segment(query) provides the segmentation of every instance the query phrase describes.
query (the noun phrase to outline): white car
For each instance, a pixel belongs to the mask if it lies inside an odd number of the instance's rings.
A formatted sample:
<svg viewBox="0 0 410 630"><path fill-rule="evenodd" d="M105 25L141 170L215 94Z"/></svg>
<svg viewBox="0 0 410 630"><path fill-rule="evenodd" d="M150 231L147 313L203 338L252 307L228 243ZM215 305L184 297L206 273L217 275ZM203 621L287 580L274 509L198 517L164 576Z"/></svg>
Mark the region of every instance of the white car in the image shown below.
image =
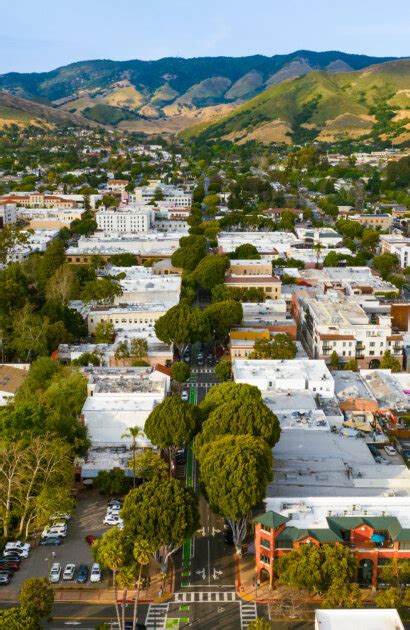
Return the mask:
<svg viewBox="0 0 410 630"><path fill-rule="evenodd" d="M107 514L105 518L104 519L103 523L107 525L117 525L121 523L122 525L123 521L122 518L115 514Z"/></svg>
<svg viewBox="0 0 410 630"><path fill-rule="evenodd" d="M66 537L67 535L67 529L61 528L57 528L47 527L43 530L42 534L42 538L51 537L57 537L55 536L62 537Z"/></svg>
<svg viewBox="0 0 410 630"><path fill-rule="evenodd" d="M91 568L90 578L90 582L100 582L101 580L101 569L99 564L98 563L94 563Z"/></svg>
<svg viewBox="0 0 410 630"><path fill-rule="evenodd" d="M50 517L50 521L58 521L60 520L67 521L71 519L71 515L68 513L58 513Z"/></svg>
<svg viewBox="0 0 410 630"><path fill-rule="evenodd" d="M7 548L9 549L5 549L3 553L3 557L15 556L16 555L20 557L21 558L28 558L28 553L27 551L16 548Z"/></svg>
<svg viewBox="0 0 410 630"><path fill-rule="evenodd" d="M74 577L76 566L75 564L67 564L64 570L62 579L65 581L70 581L74 579Z"/></svg>
<svg viewBox="0 0 410 630"><path fill-rule="evenodd" d="M189 394L187 390L184 390L181 395L181 400L185 402L188 402L189 398Z"/></svg>
<svg viewBox="0 0 410 630"><path fill-rule="evenodd" d="M386 445L384 448L384 452L385 451L387 455L392 456L398 455L397 454L397 452L395 448L390 445Z"/></svg>
<svg viewBox="0 0 410 630"><path fill-rule="evenodd" d="M5 550L6 550L10 548L16 549L20 549L29 552L32 546L28 543L24 543L20 541L9 541L5 546Z"/></svg>
<svg viewBox="0 0 410 630"><path fill-rule="evenodd" d="M53 563L53 564L50 571L50 576L49 578L51 583L58 583L60 579L61 573L61 564L59 563Z"/></svg>

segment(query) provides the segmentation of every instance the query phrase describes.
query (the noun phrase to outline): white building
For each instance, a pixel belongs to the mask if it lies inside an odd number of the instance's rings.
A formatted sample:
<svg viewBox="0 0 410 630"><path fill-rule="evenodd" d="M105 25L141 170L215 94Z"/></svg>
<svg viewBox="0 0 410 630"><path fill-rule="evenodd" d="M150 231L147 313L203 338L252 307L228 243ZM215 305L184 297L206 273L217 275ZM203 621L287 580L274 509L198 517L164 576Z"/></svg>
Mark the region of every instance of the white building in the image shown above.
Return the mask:
<svg viewBox="0 0 410 630"><path fill-rule="evenodd" d="M308 244L314 245L319 244L328 249L332 249L340 246L343 240L340 234L332 228L326 227L316 228L296 227L295 231L298 238Z"/></svg>
<svg viewBox="0 0 410 630"><path fill-rule="evenodd" d="M22 207L18 209L18 218L30 222L29 228L34 229L59 229L63 227L70 227L73 221L77 220L81 220L84 215L85 211L83 207L41 208L28 208Z"/></svg>
<svg viewBox="0 0 410 630"><path fill-rule="evenodd" d="M325 398L334 398L334 380L323 360L295 359L291 360L234 360L231 366L235 383L245 383L256 386L263 392L286 392L291 396L293 392L309 391L313 394Z"/></svg>
<svg viewBox="0 0 410 630"><path fill-rule="evenodd" d="M6 226L15 223L17 218L16 213L16 204L5 204L0 206L0 230Z"/></svg>
<svg viewBox="0 0 410 630"><path fill-rule="evenodd" d="M175 304L161 303L139 303L135 304L105 305L94 306L90 310L87 319L88 329L91 335L94 333L97 325L101 322L111 322L114 326L114 330L129 330L134 328L139 325L145 325L153 328L157 320L169 310Z"/></svg>
<svg viewBox="0 0 410 630"><path fill-rule="evenodd" d="M220 232L217 237L218 243L218 248L220 253L231 253L239 246L245 244L253 244L262 258L273 260L275 257L285 255L287 251L291 246L303 242L290 232L286 232L275 231L271 232Z"/></svg>
<svg viewBox="0 0 410 630"><path fill-rule="evenodd" d="M181 275L173 275L163 276L154 274L152 268L141 266L125 267L107 266L101 272L101 276L107 275L112 276L123 276L118 281L123 291L122 295L114 297L115 304L138 304L158 302L164 302L171 305L176 305L179 301L181 286Z"/></svg>
<svg viewBox="0 0 410 630"><path fill-rule="evenodd" d="M315 630L356 630L361 627L364 630L404 630L404 626L396 609L375 609L363 608L361 609L337 609L315 610Z"/></svg>
<svg viewBox="0 0 410 630"><path fill-rule="evenodd" d="M333 352L337 353L342 360L356 359L360 367L379 367L375 362L380 360L387 349L394 357L402 362L403 346L403 340L402 335L393 333L390 314L388 305L381 306L377 300L371 296L360 304L358 300L360 296L345 296L335 292L331 292L313 297L309 292L298 291L299 319L302 335L310 350L312 357L317 358L330 359Z"/></svg>
<svg viewBox="0 0 410 630"><path fill-rule="evenodd" d="M167 203L179 208L189 208L192 204L192 194L185 191L174 186L164 184L159 180L153 180L148 186L138 187L134 188L134 193L129 195L129 200L130 204L150 204L152 203L157 192L161 191L164 199Z"/></svg>
<svg viewBox="0 0 410 630"><path fill-rule="evenodd" d="M172 254L179 246L179 239L185 234L178 232L173 232L167 233L151 231L147 233L139 235L130 233L118 234L102 232L91 235L87 237L81 236L76 246L69 247L66 252L68 262L81 263L93 256L98 255L108 258L114 254L125 253L133 253L137 257L142 259L155 258L170 258Z"/></svg>
<svg viewBox="0 0 410 630"><path fill-rule="evenodd" d="M97 368L84 368L83 371L88 380L88 395L81 413L82 420L87 428L91 444L87 459L82 462L82 478L94 478L100 470L108 470L117 466L127 469L131 456L132 438L124 436L131 427L136 426L143 430L146 419L157 404L164 400L170 386L170 377L162 372L151 368ZM152 448L152 443L142 434L137 440L137 448Z"/></svg>
<svg viewBox="0 0 410 630"><path fill-rule="evenodd" d="M306 281L312 286L319 286L324 293L330 289L343 292L347 295L359 295L371 293L375 295L381 295L385 293L394 293L399 294L399 290L391 283L374 274L370 268L365 266L361 267L326 267L322 269L311 268L309 269L283 268L283 274L296 278L300 278Z"/></svg>
<svg viewBox="0 0 410 630"><path fill-rule="evenodd" d="M152 207L148 206L142 206L134 207L128 206L123 208L102 208L97 211L95 217L98 229L108 233L148 233L153 219L153 214Z"/></svg>
<svg viewBox="0 0 410 630"><path fill-rule="evenodd" d="M34 252L44 252L52 241L57 237L59 230L53 229L34 230L34 233L28 233L28 239L27 243L15 246L9 253L9 262L20 262L27 258Z"/></svg>
<svg viewBox="0 0 410 630"><path fill-rule="evenodd" d="M380 235L380 245L381 253L385 253L388 252L397 255L399 259L399 264L401 268L408 268L410 265L410 238L394 234L390 235Z"/></svg>

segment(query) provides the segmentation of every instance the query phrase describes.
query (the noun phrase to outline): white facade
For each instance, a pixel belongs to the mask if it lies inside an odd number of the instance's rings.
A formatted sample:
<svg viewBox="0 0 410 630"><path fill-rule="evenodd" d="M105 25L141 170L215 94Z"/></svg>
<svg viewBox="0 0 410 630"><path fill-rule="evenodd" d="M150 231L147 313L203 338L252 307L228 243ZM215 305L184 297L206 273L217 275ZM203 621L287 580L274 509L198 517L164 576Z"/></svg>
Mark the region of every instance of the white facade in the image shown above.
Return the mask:
<svg viewBox="0 0 410 630"><path fill-rule="evenodd" d="M159 302L163 302L172 305L178 304L181 290L181 275L162 276L154 274L151 268L147 268L143 266L123 267L108 266L102 271L101 275L106 275L117 276L122 273L126 276L118 280L123 291L122 295L114 297L115 304L139 304Z"/></svg>
<svg viewBox="0 0 410 630"><path fill-rule="evenodd" d="M0 205L0 229L8 225L16 223L16 204L6 204L4 205Z"/></svg>
<svg viewBox="0 0 410 630"><path fill-rule="evenodd" d="M131 204L151 204L157 191L161 190L163 196L165 201L176 208L189 208L192 204L192 194L186 192L171 185L166 185L157 180L155 180L148 186L134 188L134 193L129 195L129 200Z"/></svg>
<svg viewBox="0 0 410 630"><path fill-rule="evenodd" d="M156 321L170 308L175 304L161 303L152 304L144 303L142 304L126 304L115 306L94 306L89 312L87 319L88 329L91 335L94 333L97 325L101 322L111 322L114 326L114 330L130 330L139 325L149 326L153 329Z"/></svg>
<svg viewBox="0 0 410 630"><path fill-rule="evenodd" d="M145 234L140 235L129 233L120 234L103 232L94 234L87 237L83 236L79 239L77 246L71 246L66 251L67 256L75 257L85 255L111 255L121 253L132 253L136 255L149 255L161 257L170 257L175 250L179 247L179 238L184 235L178 232L166 233L151 231Z"/></svg>
<svg viewBox="0 0 410 630"><path fill-rule="evenodd" d="M405 630L397 609L374 609L337 609L315 610L315 623L314 630L356 630L361 627L364 630Z"/></svg>
<svg viewBox="0 0 410 630"><path fill-rule="evenodd" d="M380 235L380 241L381 253L385 253L388 252L397 255L399 259L399 264L401 268L408 268L410 265L410 238L399 235Z"/></svg>
<svg viewBox="0 0 410 630"><path fill-rule="evenodd" d="M40 221L49 222L54 222L59 223L63 226L69 226L74 220L81 220L85 212L84 208L80 207L76 208L26 208L22 207L18 209L18 218L29 221L42 222Z"/></svg>
<svg viewBox="0 0 410 630"><path fill-rule="evenodd" d="M108 233L146 233L149 231L153 217L152 207L148 206L141 207L109 208L103 208L98 210L95 216L98 229Z"/></svg>
<svg viewBox="0 0 410 630"><path fill-rule="evenodd" d="M342 241L342 237L337 231L332 228L323 227L321 228L310 228L296 227L295 230L297 237L307 243L320 244L327 248L334 248L339 246Z"/></svg>
<svg viewBox="0 0 410 630"><path fill-rule="evenodd" d="M269 392L274 390L291 392L307 390L324 398L334 398L334 380L323 360L294 359L292 360L234 360L231 366L235 383L245 383L256 386L263 392Z"/></svg>
<svg viewBox="0 0 410 630"><path fill-rule="evenodd" d="M278 255L284 255L291 246L297 243L302 243L292 232L286 232L274 231L272 232L220 232L217 237L218 242L218 246L220 253L231 253L239 246L245 244L251 244L255 246L258 252L263 257L268 257L272 259Z"/></svg>

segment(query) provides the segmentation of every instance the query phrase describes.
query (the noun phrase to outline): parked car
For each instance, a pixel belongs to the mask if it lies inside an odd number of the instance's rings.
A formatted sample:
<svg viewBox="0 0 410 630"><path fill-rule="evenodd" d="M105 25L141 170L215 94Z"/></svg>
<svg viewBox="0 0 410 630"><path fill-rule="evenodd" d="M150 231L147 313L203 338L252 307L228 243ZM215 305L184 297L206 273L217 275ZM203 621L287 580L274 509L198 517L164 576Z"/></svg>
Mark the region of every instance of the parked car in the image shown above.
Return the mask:
<svg viewBox="0 0 410 630"><path fill-rule="evenodd" d="M390 445L386 445L384 448L384 450L389 456L393 456L397 455L397 452L395 448Z"/></svg>
<svg viewBox="0 0 410 630"><path fill-rule="evenodd" d="M15 572L13 571L18 571L20 568L20 562L16 562L15 560L0 560L0 571L4 571L9 570Z"/></svg>
<svg viewBox="0 0 410 630"><path fill-rule="evenodd" d="M62 520L55 522L50 523L52 524L48 527L55 528L61 528L67 530L67 525L66 521L60 521Z"/></svg>
<svg viewBox="0 0 410 630"><path fill-rule="evenodd" d="M40 544L44 546L57 546L62 544L62 538L58 536L48 536L42 539Z"/></svg>
<svg viewBox="0 0 410 630"><path fill-rule="evenodd" d="M16 551L7 550L9 551L4 551L2 558L13 560L21 561L22 557L20 553Z"/></svg>
<svg viewBox="0 0 410 630"><path fill-rule="evenodd" d="M123 522L123 521L119 515L113 514L107 514L105 518L104 519L103 523L107 525L118 525L118 524Z"/></svg>
<svg viewBox="0 0 410 630"><path fill-rule="evenodd" d="M16 554L21 558L27 558L29 554L27 550L26 549L22 549L18 547L6 547L4 550L3 555L6 556L14 554Z"/></svg>
<svg viewBox="0 0 410 630"><path fill-rule="evenodd" d="M207 361L208 365L212 366L214 362L214 358L213 354L209 353L207 356Z"/></svg>
<svg viewBox="0 0 410 630"><path fill-rule="evenodd" d="M189 350L186 350L183 355L183 361L190 363L191 361L191 355Z"/></svg>
<svg viewBox="0 0 410 630"><path fill-rule="evenodd" d="M89 573L88 566L82 563L79 567L76 580L79 583L83 583L87 582Z"/></svg>
<svg viewBox="0 0 410 630"><path fill-rule="evenodd" d="M67 533L67 529L65 528L60 527L56 528L47 527L43 530L42 534L42 538L46 537L55 536L66 537Z"/></svg>
<svg viewBox="0 0 410 630"><path fill-rule="evenodd" d="M99 564L98 563L94 563L91 568L90 578L90 582L100 582L101 580L101 569Z"/></svg>
<svg viewBox="0 0 410 630"><path fill-rule="evenodd" d="M197 356L197 364L200 366L204 365L204 355L202 353L198 353Z"/></svg>
<svg viewBox="0 0 410 630"><path fill-rule="evenodd" d="M185 402L188 402L189 398L189 394L188 390L183 390L181 394L181 400Z"/></svg>
<svg viewBox="0 0 410 630"><path fill-rule="evenodd" d="M49 579L51 583L58 583L60 579L61 575L61 564L59 563L53 563L52 567L51 567Z"/></svg>
<svg viewBox="0 0 410 630"><path fill-rule="evenodd" d="M0 585L7 585L10 583L12 575L7 572L8 573L4 573L0 572Z"/></svg>
<svg viewBox="0 0 410 630"><path fill-rule="evenodd" d="M97 539L97 537L93 535L87 535L85 538L87 544L91 546Z"/></svg>
<svg viewBox="0 0 410 630"><path fill-rule="evenodd" d="M50 517L50 521L67 521L71 519L71 515L68 513L58 513Z"/></svg>
<svg viewBox="0 0 410 630"><path fill-rule="evenodd" d="M18 548L26 551L29 552L32 546L28 543L24 543L20 541L10 541L6 543L5 549L12 548Z"/></svg>
<svg viewBox="0 0 410 630"><path fill-rule="evenodd" d="M113 514L118 515L122 508L123 507L119 505L117 506L110 506L107 508L106 515Z"/></svg>
<svg viewBox="0 0 410 630"><path fill-rule="evenodd" d="M108 503L108 507L117 506L115 505L120 506L124 505L123 504L123 500L121 499L112 498L114 499L110 499L110 500Z"/></svg>
<svg viewBox="0 0 410 630"><path fill-rule="evenodd" d="M176 458L176 463L179 465L184 465L186 462L186 454L185 449L181 449L177 451Z"/></svg>
<svg viewBox="0 0 410 630"><path fill-rule="evenodd" d="M75 564L67 564L64 570L63 575L63 580L66 581L70 581L74 579L75 571L76 567Z"/></svg>

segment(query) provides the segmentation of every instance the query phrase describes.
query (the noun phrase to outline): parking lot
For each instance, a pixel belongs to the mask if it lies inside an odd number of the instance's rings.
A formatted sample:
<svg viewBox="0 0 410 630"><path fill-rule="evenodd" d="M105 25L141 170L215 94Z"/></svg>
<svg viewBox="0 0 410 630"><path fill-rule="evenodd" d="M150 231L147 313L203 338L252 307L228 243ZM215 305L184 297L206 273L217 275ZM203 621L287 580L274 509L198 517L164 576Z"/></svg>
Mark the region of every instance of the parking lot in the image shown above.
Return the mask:
<svg viewBox="0 0 410 630"><path fill-rule="evenodd" d="M102 524L105 514L108 501L108 497L101 497L96 491L83 491L79 496L75 512L68 525L68 533L61 546L40 546L31 540L32 548L28 558L21 561L20 570L15 573L11 582L8 586L2 586L0 592L0 599L10 599L17 596L23 582L29 577L48 577L52 562L59 562L62 566L62 572L67 563L75 563L77 568L80 564L86 564L90 569L94 560L90 547L84 539L88 535L101 536L109 527ZM57 587L77 588L81 586L73 582L64 582L60 581ZM92 584L88 581L85 586L89 588L100 588L102 583ZM107 584L110 575L103 574L103 583Z"/></svg>

